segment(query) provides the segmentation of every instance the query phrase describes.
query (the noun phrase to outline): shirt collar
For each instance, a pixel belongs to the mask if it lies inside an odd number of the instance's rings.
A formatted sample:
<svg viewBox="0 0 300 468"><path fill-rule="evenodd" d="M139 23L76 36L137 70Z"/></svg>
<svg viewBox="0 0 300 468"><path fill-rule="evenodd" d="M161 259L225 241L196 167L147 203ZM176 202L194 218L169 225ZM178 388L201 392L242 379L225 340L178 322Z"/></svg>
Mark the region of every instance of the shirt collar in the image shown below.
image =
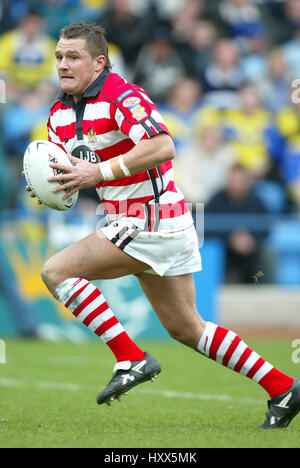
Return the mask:
<svg viewBox="0 0 300 468"><path fill-rule="evenodd" d="M110 72L109 70L105 69L94 81L87 89L84 94L83 97L92 97L97 95L101 90L103 86L106 79ZM65 91L61 90L56 98L66 105L74 105L73 96L64 92Z"/></svg>

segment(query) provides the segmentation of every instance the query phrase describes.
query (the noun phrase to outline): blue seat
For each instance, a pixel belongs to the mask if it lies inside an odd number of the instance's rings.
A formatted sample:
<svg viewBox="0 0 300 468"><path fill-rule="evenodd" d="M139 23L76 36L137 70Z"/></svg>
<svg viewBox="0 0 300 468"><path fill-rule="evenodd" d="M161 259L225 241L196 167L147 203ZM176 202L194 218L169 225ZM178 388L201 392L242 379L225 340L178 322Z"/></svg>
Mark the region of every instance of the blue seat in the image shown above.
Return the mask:
<svg viewBox="0 0 300 468"><path fill-rule="evenodd" d="M276 253L276 267L275 276L277 284L284 285L300 285L300 222L296 220L284 220L286 221L281 221L275 224L272 229L269 236L269 242L270 248Z"/></svg>
<svg viewBox="0 0 300 468"><path fill-rule="evenodd" d="M276 214L283 213L286 207L287 203L286 195L284 189L279 183L272 181L265 180L261 180L256 184L255 188L255 192L261 199L270 213Z"/></svg>
<svg viewBox="0 0 300 468"><path fill-rule="evenodd" d="M202 261L203 270L194 274L196 289L196 300L197 308L201 316L207 321L218 322L218 313L216 299L216 293L218 289L224 281L225 271L225 247L223 242L218 239L206 239L203 246L200 250Z"/></svg>

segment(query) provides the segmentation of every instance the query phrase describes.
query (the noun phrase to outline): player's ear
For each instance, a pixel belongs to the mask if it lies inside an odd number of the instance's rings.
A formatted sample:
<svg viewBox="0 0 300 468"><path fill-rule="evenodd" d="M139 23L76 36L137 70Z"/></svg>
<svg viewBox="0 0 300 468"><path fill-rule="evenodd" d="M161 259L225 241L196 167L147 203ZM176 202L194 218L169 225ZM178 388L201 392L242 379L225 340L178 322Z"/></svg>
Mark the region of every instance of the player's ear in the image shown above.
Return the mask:
<svg viewBox="0 0 300 468"><path fill-rule="evenodd" d="M104 55L101 55L95 58L95 71L98 72L102 72L105 67L106 63L106 59Z"/></svg>

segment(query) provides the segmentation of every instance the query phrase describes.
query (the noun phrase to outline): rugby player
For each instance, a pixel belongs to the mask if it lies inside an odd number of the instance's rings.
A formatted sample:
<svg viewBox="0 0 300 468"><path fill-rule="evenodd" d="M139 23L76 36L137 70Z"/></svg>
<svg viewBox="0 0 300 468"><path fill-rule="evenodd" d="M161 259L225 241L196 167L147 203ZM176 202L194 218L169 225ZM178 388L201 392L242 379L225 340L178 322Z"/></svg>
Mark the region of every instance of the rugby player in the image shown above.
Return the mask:
<svg viewBox="0 0 300 468"><path fill-rule="evenodd" d="M51 110L48 126L49 140L67 151L73 167L54 164L50 166L65 173L49 178L49 181L65 181L56 190L69 190L65 197L85 188L95 187L106 210L108 225L61 251L47 261L42 269L42 278L51 293L85 325L95 332L111 349L117 359L112 378L97 398L98 404L109 404L133 387L156 376L161 370L160 364L149 354L138 347L130 338L107 303L101 292L92 284L92 280L109 279L131 274L136 275L145 294L162 324L173 338L213 360L246 376L260 384L270 396L267 417L261 428L275 428L287 426L300 410L300 382L281 372L248 347L237 334L218 325L201 319L196 307L193 273L202 269L198 241L192 218L182 194L174 183L172 163L175 153L171 136L155 105L144 90L112 72L104 31L99 25L77 23L63 28L55 52L61 91Z"/></svg>

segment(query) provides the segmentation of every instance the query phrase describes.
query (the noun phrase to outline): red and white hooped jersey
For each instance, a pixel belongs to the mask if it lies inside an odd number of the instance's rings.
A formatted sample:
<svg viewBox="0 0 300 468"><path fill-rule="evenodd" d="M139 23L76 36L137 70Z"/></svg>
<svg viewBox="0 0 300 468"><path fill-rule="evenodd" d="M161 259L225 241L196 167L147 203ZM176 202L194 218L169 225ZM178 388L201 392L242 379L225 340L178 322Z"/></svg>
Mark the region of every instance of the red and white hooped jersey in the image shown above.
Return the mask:
<svg viewBox="0 0 300 468"><path fill-rule="evenodd" d="M105 161L127 152L143 139L148 139L163 132L170 134L156 107L143 89L136 85L128 82L115 73L104 71L92 84L85 93L82 99L75 103L73 97L63 92L59 94L58 99L52 107L48 123L49 140L58 145L74 156L83 158L93 162ZM183 195L174 182L173 166L171 160L145 172L111 181L105 181L97 185L96 189L106 212L109 223L123 216L134 219L139 227L150 232L157 231L174 232L187 229L193 224L193 220Z"/></svg>

